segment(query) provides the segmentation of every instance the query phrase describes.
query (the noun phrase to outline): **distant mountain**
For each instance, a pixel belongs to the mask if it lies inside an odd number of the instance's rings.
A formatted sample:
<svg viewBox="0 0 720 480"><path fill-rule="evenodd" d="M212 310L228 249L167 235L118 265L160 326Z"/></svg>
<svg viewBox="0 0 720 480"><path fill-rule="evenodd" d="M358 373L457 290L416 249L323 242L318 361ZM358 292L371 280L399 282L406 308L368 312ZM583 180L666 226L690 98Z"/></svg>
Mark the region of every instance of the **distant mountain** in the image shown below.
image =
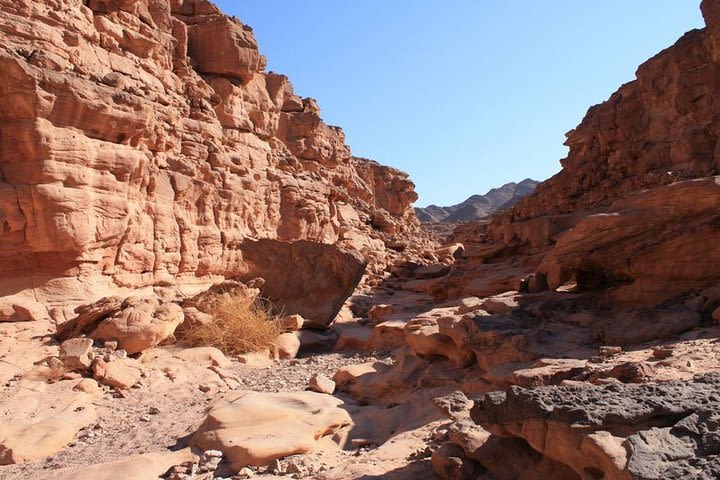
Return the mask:
<svg viewBox="0 0 720 480"><path fill-rule="evenodd" d="M444 207L433 205L423 208L415 208L417 218L423 223L429 223L444 222L451 223L483 219L499 210L511 207L521 198L532 193L540 182L528 178L518 183L512 182L491 190L484 195L473 195L460 204Z"/></svg>

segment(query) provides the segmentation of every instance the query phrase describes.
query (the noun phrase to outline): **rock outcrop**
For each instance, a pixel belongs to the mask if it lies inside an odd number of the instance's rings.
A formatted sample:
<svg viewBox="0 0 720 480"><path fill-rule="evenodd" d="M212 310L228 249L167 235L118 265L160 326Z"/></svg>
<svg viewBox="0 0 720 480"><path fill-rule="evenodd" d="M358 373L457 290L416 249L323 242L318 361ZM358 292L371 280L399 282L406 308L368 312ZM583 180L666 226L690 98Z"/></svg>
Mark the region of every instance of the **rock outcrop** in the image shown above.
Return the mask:
<svg viewBox="0 0 720 480"><path fill-rule="evenodd" d="M265 394L254 392L240 392L211 410L207 418L192 439L192 445L206 450L211 449L222 451L236 472L248 465L267 465L273 460L290 455L304 453L312 450L320 438L335 433L342 427L352 424L350 416L342 407L342 401L328 395L312 392L299 392L279 394Z"/></svg>
<svg viewBox="0 0 720 480"><path fill-rule="evenodd" d="M515 387L505 392L496 392L485 395L471 409L472 419L493 434L502 438L519 439L526 449L539 453L548 459L571 468L579 479L656 480L671 478L712 479L720 475L720 459L715 425L720 410L717 395L720 378L716 373L696 378L693 382L671 382L662 384L630 385L617 384L600 388L574 387L552 387L530 390ZM522 478L544 478L539 475Z"/></svg>
<svg viewBox="0 0 720 480"><path fill-rule="evenodd" d="M262 238L335 244L360 253L375 265L383 265L396 251L414 244L401 239L418 228L410 205L417 197L406 173L352 156L341 129L324 124L316 101L298 97L285 76L265 71L265 58L260 54L251 28L223 14L207 0L123 0L0 0L0 51L0 297L5 297L0 316L18 320L47 316L46 307L77 305L126 290L196 284L208 285L228 277L253 276L244 240Z"/></svg>
<svg viewBox="0 0 720 480"><path fill-rule="evenodd" d="M556 288L571 280L576 280L580 289L593 290L614 287L610 294L614 303L647 303L651 306L678 295L720 283L720 274L714 266L720 264L720 229L717 225L720 218L720 176L705 179L691 180L658 187L631 195L615 202L605 212L585 217L572 229L558 237L556 243L539 268L549 288Z"/></svg>
<svg viewBox="0 0 720 480"><path fill-rule="evenodd" d="M718 260L715 196L716 175L720 174L717 140L720 135L720 99L716 79L720 73L720 31L715 0L705 0L701 6L708 27L692 31L638 68L635 80L624 85L605 102L591 108L579 126L567 134L568 157L562 160L562 171L537 187L535 193L520 200L515 207L495 217L489 225L465 226L456 232L452 240L464 242L466 259L451 272L443 294L449 298L505 291L512 277L515 287L533 292L573 283L583 290L607 290L607 305L622 304L644 306L654 306L694 291L720 283L720 275L712 267Z"/></svg>

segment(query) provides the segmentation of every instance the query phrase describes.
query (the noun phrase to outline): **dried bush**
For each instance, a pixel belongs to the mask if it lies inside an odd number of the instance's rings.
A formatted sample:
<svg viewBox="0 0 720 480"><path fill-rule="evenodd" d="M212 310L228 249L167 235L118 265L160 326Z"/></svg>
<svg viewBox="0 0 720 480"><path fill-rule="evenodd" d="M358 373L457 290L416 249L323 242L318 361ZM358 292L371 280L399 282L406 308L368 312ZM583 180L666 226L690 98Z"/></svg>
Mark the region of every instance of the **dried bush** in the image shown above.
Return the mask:
<svg viewBox="0 0 720 480"><path fill-rule="evenodd" d="M45 362L26 374L25 377L32 380L43 381L50 383L54 383L59 381L67 374L72 371L60 362L55 363L51 362Z"/></svg>
<svg viewBox="0 0 720 480"><path fill-rule="evenodd" d="M268 303L253 302L241 295L223 295L215 298L211 304L206 306L205 310L210 313L212 320L208 322L191 324L183 333L182 343L192 346L214 346L226 354L233 355L258 351L271 347L276 337L283 332L281 325L274 318L271 307Z"/></svg>

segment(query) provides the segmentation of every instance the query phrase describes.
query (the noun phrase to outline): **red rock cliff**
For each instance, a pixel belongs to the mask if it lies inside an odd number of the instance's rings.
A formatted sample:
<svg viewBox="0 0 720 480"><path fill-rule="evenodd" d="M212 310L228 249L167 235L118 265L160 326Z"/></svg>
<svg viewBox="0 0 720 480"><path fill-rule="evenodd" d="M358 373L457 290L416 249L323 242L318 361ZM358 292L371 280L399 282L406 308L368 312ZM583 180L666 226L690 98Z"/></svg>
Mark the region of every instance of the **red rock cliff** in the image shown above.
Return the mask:
<svg viewBox="0 0 720 480"><path fill-rule="evenodd" d="M418 228L410 204L417 198L406 173L352 157L341 129L324 124L315 101L297 96L286 76L265 72L265 59L259 52L251 28L227 16L205 0L0 0L0 205L0 296L36 300L44 304L86 302L121 287L136 288L198 283L248 273L241 246L245 238L307 239L357 250L380 264L392 254L384 243Z"/></svg>
<svg viewBox="0 0 720 480"><path fill-rule="evenodd" d="M534 291L557 287L572 279L583 289L607 289L611 303L654 305L688 292L720 284L718 261L720 257L720 213L717 208L720 159L720 0L703 0L701 7L707 24L706 28L690 31L674 44L637 68L637 79L624 85L605 102L591 108L578 127L567 134L568 156L562 160L563 171L538 186L535 193L521 200L512 210L495 218L488 227L465 227L458 232L455 239L489 245L466 250L466 260L450 277L446 291L448 295L496 293L518 283L521 276L536 272L523 287Z"/></svg>

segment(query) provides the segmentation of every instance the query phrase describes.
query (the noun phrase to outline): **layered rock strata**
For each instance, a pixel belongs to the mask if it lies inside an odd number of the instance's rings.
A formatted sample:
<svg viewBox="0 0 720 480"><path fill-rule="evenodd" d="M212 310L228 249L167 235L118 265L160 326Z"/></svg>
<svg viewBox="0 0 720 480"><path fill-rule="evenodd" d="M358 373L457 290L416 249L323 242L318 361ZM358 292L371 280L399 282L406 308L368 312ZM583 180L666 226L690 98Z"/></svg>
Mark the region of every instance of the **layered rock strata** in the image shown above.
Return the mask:
<svg viewBox="0 0 720 480"><path fill-rule="evenodd" d="M0 191L0 296L6 297L0 315L14 320L46 316L45 306L84 303L118 291L178 285L209 284L228 277L254 275L243 246L245 239L307 240L323 244L334 243L362 254L375 265L381 265L396 252L412 243L402 239L418 227L410 204L417 198L406 174L367 160L352 157L341 129L324 124L316 101L297 96L286 76L265 72L265 59L259 52L251 28L225 15L207 0L0 0Z"/></svg>
<svg viewBox="0 0 720 480"><path fill-rule="evenodd" d="M714 266L720 253L717 240L718 230L714 202L718 172L718 138L720 134L720 97L716 80L720 75L720 9L716 0L703 0L701 7L707 26L684 34L676 43L641 65L636 72L636 79L624 85L605 102L590 108L580 125L566 135L570 154L561 161L562 171L538 186L535 193L520 200L513 209L496 217L488 226L462 227L453 240L465 242L467 260L452 271L444 291L445 297L499 293L507 289L509 280L530 292L556 288L566 283L577 283L581 289L609 291L607 306L618 302L629 305L655 306L695 290L720 283L720 275Z"/></svg>

